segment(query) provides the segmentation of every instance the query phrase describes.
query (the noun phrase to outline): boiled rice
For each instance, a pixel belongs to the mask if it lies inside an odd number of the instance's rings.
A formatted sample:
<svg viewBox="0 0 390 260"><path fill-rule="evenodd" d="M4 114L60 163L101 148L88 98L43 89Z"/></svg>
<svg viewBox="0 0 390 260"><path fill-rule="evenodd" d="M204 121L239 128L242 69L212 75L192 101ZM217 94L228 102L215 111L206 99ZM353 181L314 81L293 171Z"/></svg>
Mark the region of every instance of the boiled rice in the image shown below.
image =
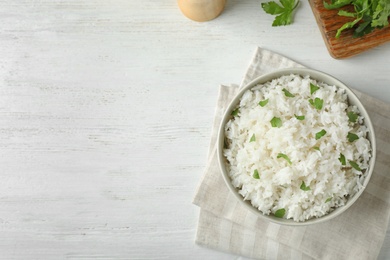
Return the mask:
<svg viewBox="0 0 390 260"><path fill-rule="evenodd" d="M356 106L348 106L346 90L318 82L310 77L291 74L271 81L248 90L244 93L235 111L236 115L231 118L225 126L225 136L226 146L224 150L224 155L227 160L227 169L233 185L245 199L250 201L252 205L266 215L273 214L283 208L286 213L281 217L297 221L304 221L314 217L320 217L345 204L347 200L362 188L371 153L370 141L366 138L368 131ZM307 100L316 98L324 100L322 109L317 109ZM359 115L356 123L350 122L347 112L353 112ZM270 122L275 117L280 118L282 123L281 127L273 127ZM348 133L355 133L360 138L350 143L348 139ZM315 134L323 130L327 131L325 135L316 140ZM310 90L310 82L320 88L313 93ZM342 165L340 158L342 153L345 157L347 165ZM259 101L269 100L265 106L260 106ZM283 89L291 93L295 97L287 97ZM304 116L304 120L298 120L295 116ZM351 167L354 162L361 170ZM283 153L287 158L277 157ZM258 171L259 179L253 177Z"/></svg>

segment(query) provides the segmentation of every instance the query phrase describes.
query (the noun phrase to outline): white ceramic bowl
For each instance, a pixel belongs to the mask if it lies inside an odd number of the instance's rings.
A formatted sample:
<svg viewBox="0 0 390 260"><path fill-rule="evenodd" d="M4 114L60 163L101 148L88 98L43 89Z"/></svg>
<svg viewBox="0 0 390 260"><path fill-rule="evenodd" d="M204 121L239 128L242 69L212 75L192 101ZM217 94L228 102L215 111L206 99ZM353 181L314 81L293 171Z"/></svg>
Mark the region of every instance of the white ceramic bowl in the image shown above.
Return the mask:
<svg viewBox="0 0 390 260"><path fill-rule="evenodd" d="M368 114L366 110L356 95L343 83L331 76L322 72L309 69L297 68L292 69L283 69L259 77L251 82L240 91L230 103L224 115L218 132L217 151L219 165L226 184L243 206L257 215L263 218L276 223L286 225L291 225L298 226L312 224L323 222L333 218L345 211L357 200L367 186L373 171L376 157L376 145L374 129ZM303 222L297 222L291 219L278 218L272 215L265 215L257 209L251 205L250 201L245 201L238 191L232 184L226 168L226 159L223 154L224 140L225 140L224 131L224 127L231 117L231 113L238 104L245 91L254 87L259 84L262 84L285 75L289 75L292 74L296 74L304 76L310 76L311 78L329 85L334 85L345 90L348 96L348 101L349 105L354 105L359 109L360 113L364 118L364 123L368 128L369 132L367 138L370 141L372 150L372 155L369 162L369 167L365 173L366 177L363 184L363 188L353 196L349 198L345 205L337 208L331 212L319 218L313 218Z"/></svg>

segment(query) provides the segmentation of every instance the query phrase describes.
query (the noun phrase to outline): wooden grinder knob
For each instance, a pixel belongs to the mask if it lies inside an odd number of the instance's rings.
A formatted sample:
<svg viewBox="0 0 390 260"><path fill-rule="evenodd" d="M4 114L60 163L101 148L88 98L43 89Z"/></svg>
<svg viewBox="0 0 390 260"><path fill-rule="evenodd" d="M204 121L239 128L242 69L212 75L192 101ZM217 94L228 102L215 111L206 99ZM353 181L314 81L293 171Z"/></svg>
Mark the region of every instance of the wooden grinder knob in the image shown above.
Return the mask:
<svg viewBox="0 0 390 260"><path fill-rule="evenodd" d="M184 15L191 19L195 21L202 22L211 20L215 18L220 15L224 8L226 0L178 0L179 7Z"/></svg>

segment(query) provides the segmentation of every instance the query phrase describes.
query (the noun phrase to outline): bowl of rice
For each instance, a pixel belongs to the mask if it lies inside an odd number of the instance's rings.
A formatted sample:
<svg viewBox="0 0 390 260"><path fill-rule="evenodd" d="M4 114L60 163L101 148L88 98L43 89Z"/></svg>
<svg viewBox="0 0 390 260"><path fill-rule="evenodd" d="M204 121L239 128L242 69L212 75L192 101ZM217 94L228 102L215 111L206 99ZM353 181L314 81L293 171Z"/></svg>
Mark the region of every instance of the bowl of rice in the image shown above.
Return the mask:
<svg viewBox="0 0 390 260"><path fill-rule="evenodd" d="M330 75L310 69L295 68L279 70L257 78L242 89L231 102L224 115L218 133L217 152L220 168L224 179L230 190L245 208L270 221L286 225L305 225L323 222L339 215L350 207L363 192L369 181L373 171L376 155L376 146L374 130L368 114L356 95L344 84Z"/></svg>

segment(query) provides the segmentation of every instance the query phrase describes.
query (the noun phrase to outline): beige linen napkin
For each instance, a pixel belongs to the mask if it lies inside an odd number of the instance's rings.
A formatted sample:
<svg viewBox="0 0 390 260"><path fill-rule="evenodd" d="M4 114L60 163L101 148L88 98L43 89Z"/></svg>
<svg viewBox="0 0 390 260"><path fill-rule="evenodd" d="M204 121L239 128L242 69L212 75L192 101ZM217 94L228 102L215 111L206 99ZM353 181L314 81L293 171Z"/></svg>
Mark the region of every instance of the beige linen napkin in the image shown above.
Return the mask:
<svg viewBox="0 0 390 260"><path fill-rule="evenodd" d="M223 114L230 101L239 90L239 86L221 86L215 116L209 153L209 160L203 177L197 189L193 202L201 208L196 239L197 244L211 248L253 258L264 259L354 259L376 259L380 251L386 233L390 212L390 177L389 173L390 165L390 105L375 99L365 94L355 91L368 111L374 125L377 141L377 159L375 169L368 186L357 202L341 215L327 222L303 227L294 227L278 225L259 218L241 206L225 184L218 166L215 146L217 129ZM241 85L243 86L256 77L277 69L302 66L278 54L258 48Z"/></svg>

